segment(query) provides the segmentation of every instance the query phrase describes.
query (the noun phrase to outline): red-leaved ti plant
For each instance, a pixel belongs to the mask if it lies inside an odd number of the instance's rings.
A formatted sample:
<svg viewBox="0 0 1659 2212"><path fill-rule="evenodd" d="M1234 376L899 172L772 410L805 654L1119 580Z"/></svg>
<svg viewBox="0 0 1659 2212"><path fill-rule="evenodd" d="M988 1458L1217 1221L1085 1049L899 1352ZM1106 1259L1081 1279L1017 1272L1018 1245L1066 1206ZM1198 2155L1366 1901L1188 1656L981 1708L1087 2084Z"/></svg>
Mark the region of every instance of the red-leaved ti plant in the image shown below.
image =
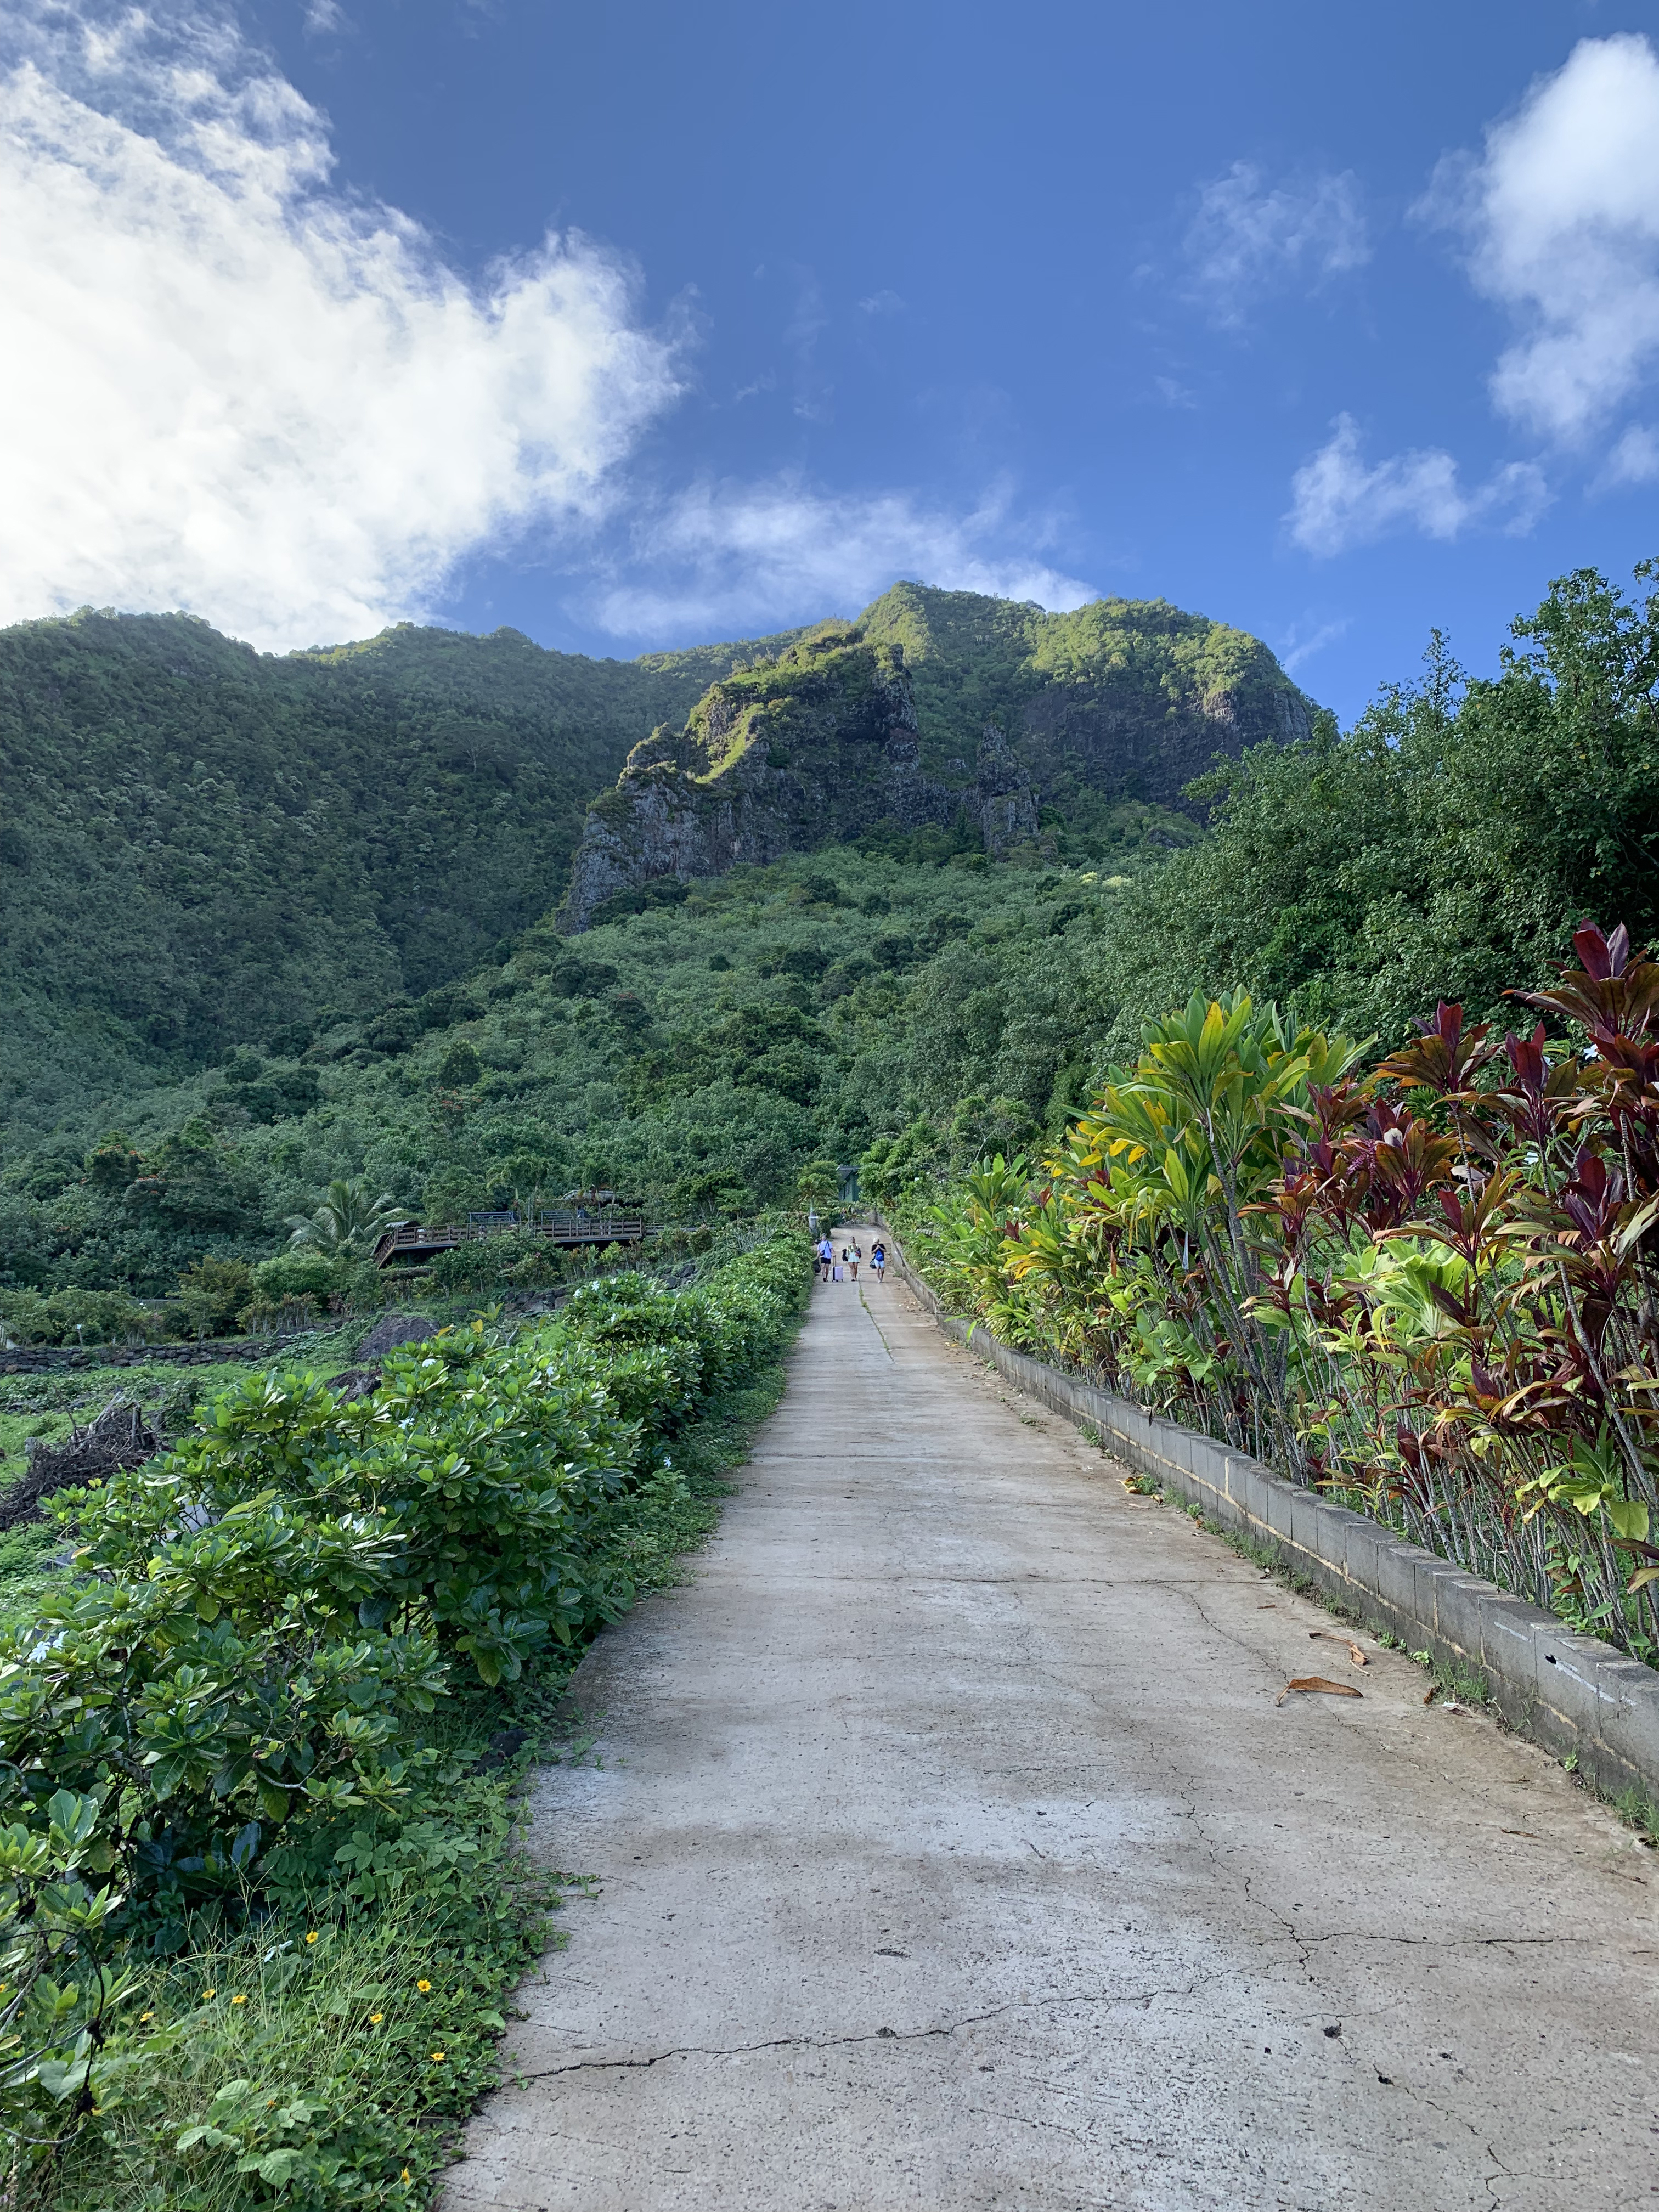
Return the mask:
<svg viewBox="0 0 1659 2212"><path fill-rule="evenodd" d="M918 1255L949 1297L1006 1337L1268 1458L1291 1475L1386 1516L1408 1535L1653 1662L1659 1650L1659 962L1585 921L1553 985L1513 994L1538 1017L1529 1034L1467 1021L1463 1006L1442 1001L1410 1041L1378 1060L1365 1044L1291 1024L1239 992L1151 1024L1136 1063L1111 1070L1085 1112L1037 1167L997 1159L908 1228Z"/></svg>

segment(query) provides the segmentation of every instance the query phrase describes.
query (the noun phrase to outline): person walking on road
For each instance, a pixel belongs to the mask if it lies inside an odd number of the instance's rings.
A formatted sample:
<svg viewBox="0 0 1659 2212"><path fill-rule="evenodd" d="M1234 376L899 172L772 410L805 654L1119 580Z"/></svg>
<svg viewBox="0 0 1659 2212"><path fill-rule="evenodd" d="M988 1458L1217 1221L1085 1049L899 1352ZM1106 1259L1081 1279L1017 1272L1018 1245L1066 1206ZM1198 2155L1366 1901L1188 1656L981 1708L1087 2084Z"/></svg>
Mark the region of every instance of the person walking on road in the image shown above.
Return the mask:
<svg viewBox="0 0 1659 2212"><path fill-rule="evenodd" d="M884 1281L884 1271L886 1258L884 1244L878 1241L872 1247L872 1263L876 1279L879 1283Z"/></svg>

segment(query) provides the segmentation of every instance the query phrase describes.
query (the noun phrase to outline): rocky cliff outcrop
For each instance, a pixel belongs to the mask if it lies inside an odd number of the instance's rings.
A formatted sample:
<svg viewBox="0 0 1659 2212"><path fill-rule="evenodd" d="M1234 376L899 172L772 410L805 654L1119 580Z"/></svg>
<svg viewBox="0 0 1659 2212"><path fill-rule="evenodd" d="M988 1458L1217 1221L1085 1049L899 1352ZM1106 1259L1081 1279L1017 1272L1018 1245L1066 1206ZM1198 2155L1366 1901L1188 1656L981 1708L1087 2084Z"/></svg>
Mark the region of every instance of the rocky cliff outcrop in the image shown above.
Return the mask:
<svg viewBox="0 0 1659 2212"><path fill-rule="evenodd" d="M890 824L902 830L961 825L976 832L994 858L1042 840L1039 802L1091 835L1125 800L1176 809L1191 780L1254 743L1304 740L1310 732L1310 705L1259 640L1160 602L1100 601L1071 613L906 584L896 586L854 624L832 621L714 684L679 729L665 724L634 748L617 786L591 808L574 862L562 926L580 931L617 894L720 875L740 861L763 864Z"/></svg>
<svg viewBox="0 0 1659 2212"><path fill-rule="evenodd" d="M1158 600L1101 599L1069 612L908 584L896 585L859 618L865 638L903 645L913 687L925 765L962 752L988 716L1005 732L1026 780L1070 822L1127 799L1192 811L1184 787L1215 762L1258 743L1304 740L1311 732L1311 704L1286 676L1268 647L1250 635Z"/></svg>
<svg viewBox="0 0 1659 2212"><path fill-rule="evenodd" d="M1037 832L1037 802L1028 777L1000 730L987 728L973 781L933 778L923 772L914 697L902 646L868 643L851 624L828 623L780 657L714 684L678 732L664 726L634 748L616 787L592 806L574 862L563 926L580 932L607 899L665 878L684 883L854 837L882 823L906 830L969 823L996 854Z"/></svg>

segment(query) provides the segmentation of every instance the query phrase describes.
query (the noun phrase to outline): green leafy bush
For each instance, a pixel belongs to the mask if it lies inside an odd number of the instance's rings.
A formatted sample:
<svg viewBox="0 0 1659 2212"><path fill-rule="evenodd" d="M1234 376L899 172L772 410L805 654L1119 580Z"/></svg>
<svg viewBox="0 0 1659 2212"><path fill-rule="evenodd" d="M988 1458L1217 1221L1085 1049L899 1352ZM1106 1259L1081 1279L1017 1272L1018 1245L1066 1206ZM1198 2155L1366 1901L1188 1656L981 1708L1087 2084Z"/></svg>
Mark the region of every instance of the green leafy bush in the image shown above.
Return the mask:
<svg viewBox="0 0 1659 2212"><path fill-rule="evenodd" d="M559 1321L507 1338L477 1323L399 1350L372 1395L352 1400L307 1374L265 1373L222 1394L206 1427L163 1458L53 1508L80 1540L76 1568L0 1639L0 2114L20 2169L98 2175L120 2148L123 2202L182 2212L280 2202L325 2212L414 2203L435 2155L421 2114L457 2112L493 2077L501 1994L540 1942L542 1891L488 1862L506 1850L511 1816L502 1784L471 1775L450 1748L489 1688L581 1638L632 1601L643 1526L679 1509L669 1442L782 1342L805 1287L801 1245L777 1237L676 1296L635 1275L590 1287ZM288 2058L295 2008L328 2004L331 2063L296 2076ZM182 2004L192 1957L227 1964ZM328 1979L333 1946L355 1962Z"/></svg>
<svg viewBox="0 0 1659 2212"><path fill-rule="evenodd" d="M188 1330L198 1337L227 1334L237 1326L240 1314L255 1293L252 1272L244 1261L207 1255L179 1275L177 1302Z"/></svg>
<svg viewBox="0 0 1659 2212"><path fill-rule="evenodd" d="M164 1334L162 1324L154 1310L119 1291L72 1288L45 1295L25 1290L0 1293L0 1315L13 1341L27 1345L121 1342L132 1338L147 1339Z"/></svg>
<svg viewBox="0 0 1659 2212"><path fill-rule="evenodd" d="M483 1238L454 1246L438 1254L432 1263L433 1281L444 1291L453 1293L483 1291L501 1282L507 1259L501 1248L507 1241L505 1237Z"/></svg>
<svg viewBox="0 0 1659 2212"><path fill-rule="evenodd" d="M283 1300L306 1297L321 1301L338 1285L341 1272L338 1263L319 1249L301 1247L287 1249L256 1265L252 1271L253 1294L267 1304L278 1305Z"/></svg>
<svg viewBox="0 0 1659 2212"><path fill-rule="evenodd" d="M1552 988L1514 994L1544 1017L1526 1036L1465 1021L1463 1006L1443 1002L1416 1036L1384 1057L1231 993L1149 1023L1134 1066L1116 1068L1033 1177L1023 1159L983 1162L920 1227L923 1249L945 1286L1010 1342L1042 1351L1276 1462L1290 1475L1385 1516L1406 1534L1648 1661L1659 1663L1659 1389L1651 1314L1659 1261L1659 963L1633 952L1628 932L1583 923Z"/></svg>

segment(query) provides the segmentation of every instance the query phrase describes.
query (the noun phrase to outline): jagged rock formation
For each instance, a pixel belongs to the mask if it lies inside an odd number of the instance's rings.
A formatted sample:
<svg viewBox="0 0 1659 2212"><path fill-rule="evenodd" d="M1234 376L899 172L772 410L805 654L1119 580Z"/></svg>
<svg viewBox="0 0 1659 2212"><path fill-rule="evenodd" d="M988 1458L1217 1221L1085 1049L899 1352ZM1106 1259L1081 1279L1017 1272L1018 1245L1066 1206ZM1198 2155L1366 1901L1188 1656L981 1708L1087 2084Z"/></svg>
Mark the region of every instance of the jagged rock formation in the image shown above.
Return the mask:
<svg viewBox="0 0 1659 2212"><path fill-rule="evenodd" d="M1016 757L1005 734L994 721L986 723L978 750L975 789L977 802L975 811L988 853L999 859L1020 842L1036 841L1041 834L1037 796L1026 769Z"/></svg>
<svg viewBox="0 0 1659 2212"><path fill-rule="evenodd" d="M1159 602L1098 601L1070 615L1049 615L1035 606L905 584L893 587L854 623L830 622L714 684L678 730L665 724L632 750L617 786L592 806L574 857L562 926L580 932L608 899L661 882L683 884L858 836L880 823L971 827L994 858L1042 839L1040 803L1085 829L1127 801L1177 808L1186 786L1215 762L1258 742L1291 742L1310 735L1310 707L1259 640Z"/></svg>
<svg viewBox="0 0 1659 2212"><path fill-rule="evenodd" d="M606 899L664 878L683 883L855 836L883 822L907 830L971 821L994 853L1037 832L1036 796L1001 732L988 726L974 782L957 785L924 774L914 698L902 645L866 641L854 625L830 622L775 659L714 684L678 732L665 726L633 749L617 786L592 806L574 861L564 924L579 932Z"/></svg>
<svg viewBox="0 0 1659 2212"><path fill-rule="evenodd" d="M1215 762L1258 743L1301 741L1311 733L1311 707L1263 643L1247 634L1160 601L1098 600L1068 613L1049 614L1033 605L900 583L864 611L860 628L868 640L902 644L913 684L925 766L945 763L988 715L1005 731L1028 780L1071 821L1127 799L1181 810L1185 787Z"/></svg>

